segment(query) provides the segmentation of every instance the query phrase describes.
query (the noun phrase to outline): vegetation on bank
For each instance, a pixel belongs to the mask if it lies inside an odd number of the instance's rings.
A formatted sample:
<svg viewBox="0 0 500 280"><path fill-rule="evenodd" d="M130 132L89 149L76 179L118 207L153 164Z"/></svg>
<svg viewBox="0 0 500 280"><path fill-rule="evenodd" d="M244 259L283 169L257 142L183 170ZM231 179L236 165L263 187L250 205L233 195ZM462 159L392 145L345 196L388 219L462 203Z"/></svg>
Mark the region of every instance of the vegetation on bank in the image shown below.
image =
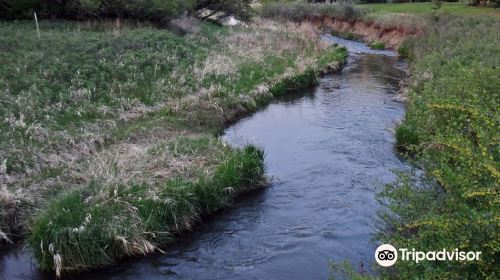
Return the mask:
<svg viewBox="0 0 500 280"><path fill-rule="evenodd" d="M55 270L57 277L64 271L70 271L97 268L112 264L118 259L128 256L146 255L173 240L183 231L190 228L203 215L210 214L230 204L233 199L243 192L254 189L262 185L263 167L263 152L251 145L241 150L222 149L218 166L206 173L201 173L195 181L173 179L154 185L139 183L128 185L118 185L104 186L96 182L84 187L64 193L48 204L47 208L36 217L29 237L29 241L41 268L47 270ZM199 142L191 140L187 143L197 149L206 149L206 141ZM156 153L160 151L157 146L147 152Z"/></svg>
<svg viewBox="0 0 500 280"><path fill-rule="evenodd" d="M499 15L499 10L488 6L470 6L465 3L453 3L437 1L432 2L394 3L357 4L353 5L338 4L308 3L312 1L298 1L266 1L260 11L261 15L268 18L274 18L297 21L301 21L324 17L329 17L333 19L342 20L353 24L357 21L372 23L381 28L391 31L395 28L403 29L413 34L420 33L428 28L430 23L429 21L435 14L472 15ZM336 30L343 32L347 32L342 30Z"/></svg>
<svg viewBox="0 0 500 280"><path fill-rule="evenodd" d="M499 38L500 20L495 17L468 17L440 16L432 31L413 42L413 47L408 50L411 61L411 76L408 91L410 101L404 121L396 130L397 146L404 153L413 159L417 165L426 171L426 178L416 178L414 174L402 174L397 183L387 186L380 198L390 210L382 216L386 224L385 230L379 234L380 241L393 245L397 248L414 248L421 251L453 250L457 248L461 251L482 251L481 260L474 262L405 262L399 262L385 275L398 278L411 278L417 275L426 279L497 279L499 273L497 260L500 256L500 236L498 230L500 223L499 201L500 185L500 140L498 130L500 126L500 115L498 111L500 103L500 71Z"/></svg>
<svg viewBox="0 0 500 280"><path fill-rule="evenodd" d="M43 269L61 271L100 267L123 257L144 254L166 243L202 216L227 205L241 192L262 185L262 152L252 146L240 151L228 148L215 135L226 123L258 108L279 94L316 83L318 75L325 70L337 70L346 58L346 50L321 42L312 25L306 23L276 22L257 18L245 26L228 28L191 19L191 33L181 37L163 29L157 29L146 23L135 23L123 20L87 22L41 21L39 40L32 22L0 22L0 78L0 113L2 134L0 140L0 168L1 200L0 238L5 242L27 236Z"/></svg>
<svg viewBox="0 0 500 280"><path fill-rule="evenodd" d="M370 48L377 50L381 50L385 49L385 45L384 42L378 41L374 41L369 44Z"/></svg>

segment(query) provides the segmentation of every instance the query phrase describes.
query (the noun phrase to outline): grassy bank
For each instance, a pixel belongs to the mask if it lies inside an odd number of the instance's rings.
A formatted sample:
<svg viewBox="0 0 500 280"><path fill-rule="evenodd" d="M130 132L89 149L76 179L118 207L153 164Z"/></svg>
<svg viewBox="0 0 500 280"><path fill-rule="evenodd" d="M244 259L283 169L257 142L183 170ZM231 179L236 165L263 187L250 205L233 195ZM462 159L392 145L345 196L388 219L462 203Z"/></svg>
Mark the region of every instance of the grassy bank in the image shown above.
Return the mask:
<svg viewBox="0 0 500 280"><path fill-rule="evenodd" d="M446 262L399 262L386 275L392 278L411 278L417 275L426 279L497 279L499 271L497 264L500 253L500 236L498 231L500 218L499 206L500 164L499 135L500 115L498 111L500 102L499 37L500 20L495 17L463 17L441 16L431 32L415 41L410 53L411 61L411 77L408 90L410 100L404 122L396 129L397 147L426 172L424 188L412 174L402 174L398 182L387 187L381 195L382 200L391 210L383 216L387 226L379 236L380 240L393 245L397 248L414 248L420 251L436 251L444 249L466 251L482 251L481 260L473 262L450 261Z"/></svg>
<svg viewBox="0 0 500 280"><path fill-rule="evenodd" d="M54 270L58 276L64 271L91 269L113 264L116 260L128 256L146 255L171 242L183 231L191 228L194 223L204 215L209 214L229 205L233 199L242 193L262 185L263 168L263 153L257 148L250 146L242 150L232 151L226 147L221 154L216 167L209 173L200 174L196 180L171 179L164 183L153 185L142 183L104 187L97 183L63 194L49 203L48 207L34 219L29 240L39 264L43 269ZM192 141L189 145L196 145L199 149L204 146Z"/></svg>
<svg viewBox="0 0 500 280"><path fill-rule="evenodd" d="M112 263L122 257L145 254L167 243L203 216L229 204L241 192L263 185L262 152L252 147L241 150L231 150L215 136L225 124L262 106L275 96L291 90L315 84L323 69L339 69L346 56L346 50L321 43L311 24L280 23L258 19L244 27L224 28L213 24L189 20L189 34L180 37L164 29L157 29L144 23L111 22L41 22L39 40L32 22L0 22L0 116L2 133L0 139L0 208L1 212L0 231L3 244L27 236L43 269L62 272L98 267Z"/></svg>

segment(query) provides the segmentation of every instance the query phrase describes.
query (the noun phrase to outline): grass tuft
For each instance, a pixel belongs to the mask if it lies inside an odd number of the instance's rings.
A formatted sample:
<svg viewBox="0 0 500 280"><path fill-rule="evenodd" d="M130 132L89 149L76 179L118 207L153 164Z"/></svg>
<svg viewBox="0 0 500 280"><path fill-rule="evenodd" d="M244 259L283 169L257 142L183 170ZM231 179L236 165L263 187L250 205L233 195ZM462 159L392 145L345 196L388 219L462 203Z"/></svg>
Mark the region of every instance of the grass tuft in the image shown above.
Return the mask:
<svg viewBox="0 0 500 280"><path fill-rule="evenodd" d="M370 48L376 50L383 50L387 47L385 47L385 43L380 41L374 41L369 44Z"/></svg>

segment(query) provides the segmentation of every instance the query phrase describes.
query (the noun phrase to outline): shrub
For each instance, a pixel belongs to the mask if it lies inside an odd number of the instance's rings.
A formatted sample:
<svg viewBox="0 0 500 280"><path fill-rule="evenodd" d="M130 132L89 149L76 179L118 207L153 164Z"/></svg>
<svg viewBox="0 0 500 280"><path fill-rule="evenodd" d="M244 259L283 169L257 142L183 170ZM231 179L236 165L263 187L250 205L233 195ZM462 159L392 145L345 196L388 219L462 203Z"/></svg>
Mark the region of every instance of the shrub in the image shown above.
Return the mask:
<svg viewBox="0 0 500 280"><path fill-rule="evenodd" d="M371 45L369 45L371 49L378 50L383 50L385 49L385 45L384 42L379 41L375 41L371 43L369 44Z"/></svg>
<svg viewBox="0 0 500 280"><path fill-rule="evenodd" d="M412 59L411 58L411 51L413 43L412 44L412 39L408 39L410 38L406 39L399 45L399 46L397 50L399 55L404 58Z"/></svg>
<svg viewBox="0 0 500 280"><path fill-rule="evenodd" d="M396 139L396 143L397 147L405 149L408 149L414 146L414 145L418 145L419 141L418 134L416 130L413 126L404 123L397 127L395 135Z"/></svg>
<svg viewBox="0 0 500 280"><path fill-rule="evenodd" d="M38 13L41 18L58 18L81 19L108 17L132 18L142 20L159 21L171 19L180 15L185 12L201 9L211 9L215 12L220 11L245 19L249 18L251 14L250 1L222 0L213 0L209 1L205 0L64 0L60 1L42 0L0 0L0 19L12 19L29 18L34 11Z"/></svg>
<svg viewBox="0 0 500 280"><path fill-rule="evenodd" d="M434 31L416 40L411 53L415 55L410 90L410 101L404 122L397 130L396 135L399 145L414 152L414 160L426 171L427 177L417 179L414 174L400 174L400 181L386 187L381 196L391 211L382 216L386 223L385 230L379 235L382 241L400 248L413 248L423 251L431 251L443 249L469 251L482 251L481 260L474 262L398 262L388 272L389 276L405 279L412 278L416 275L424 279L496 279L498 275L497 261L500 256L500 248L498 244L498 201L500 176L498 172L500 161L498 130L500 124L499 101L500 75L498 50L500 22L497 18L456 17L441 16Z"/></svg>

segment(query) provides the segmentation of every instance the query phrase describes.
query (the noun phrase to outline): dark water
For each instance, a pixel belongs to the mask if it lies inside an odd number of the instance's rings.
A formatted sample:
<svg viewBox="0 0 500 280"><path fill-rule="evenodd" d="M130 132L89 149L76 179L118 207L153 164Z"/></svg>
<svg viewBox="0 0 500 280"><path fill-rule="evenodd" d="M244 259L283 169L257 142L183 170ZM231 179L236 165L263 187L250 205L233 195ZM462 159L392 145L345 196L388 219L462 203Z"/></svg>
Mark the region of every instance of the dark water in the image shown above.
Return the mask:
<svg viewBox="0 0 500 280"><path fill-rule="evenodd" d="M399 81L404 74L405 65L396 58L392 52L371 50L360 43L328 37L324 38L347 46L351 53L348 64L342 73L322 78L318 87L274 102L262 110L228 128L223 138L232 145L239 146L250 142L265 148L267 172L273 177L273 184L267 189L255 192L243 198L232 207L207 220L194 231L183 236L182 240L166 249L167 253L126 261L117 266L76 277L82 279L325 279L329 276L328 261L350 260L357 268L361 262L367 267L372 263L375 245L369 241L376 227L376 213L379 207L374 196L384 184L394 180L392 170L406 167L395 155L393 129L396 122L404 116L404 105L393 101ZM29 251L18 248L0 258L0 279L42 279L52 277L39 273Z"/></svg>

